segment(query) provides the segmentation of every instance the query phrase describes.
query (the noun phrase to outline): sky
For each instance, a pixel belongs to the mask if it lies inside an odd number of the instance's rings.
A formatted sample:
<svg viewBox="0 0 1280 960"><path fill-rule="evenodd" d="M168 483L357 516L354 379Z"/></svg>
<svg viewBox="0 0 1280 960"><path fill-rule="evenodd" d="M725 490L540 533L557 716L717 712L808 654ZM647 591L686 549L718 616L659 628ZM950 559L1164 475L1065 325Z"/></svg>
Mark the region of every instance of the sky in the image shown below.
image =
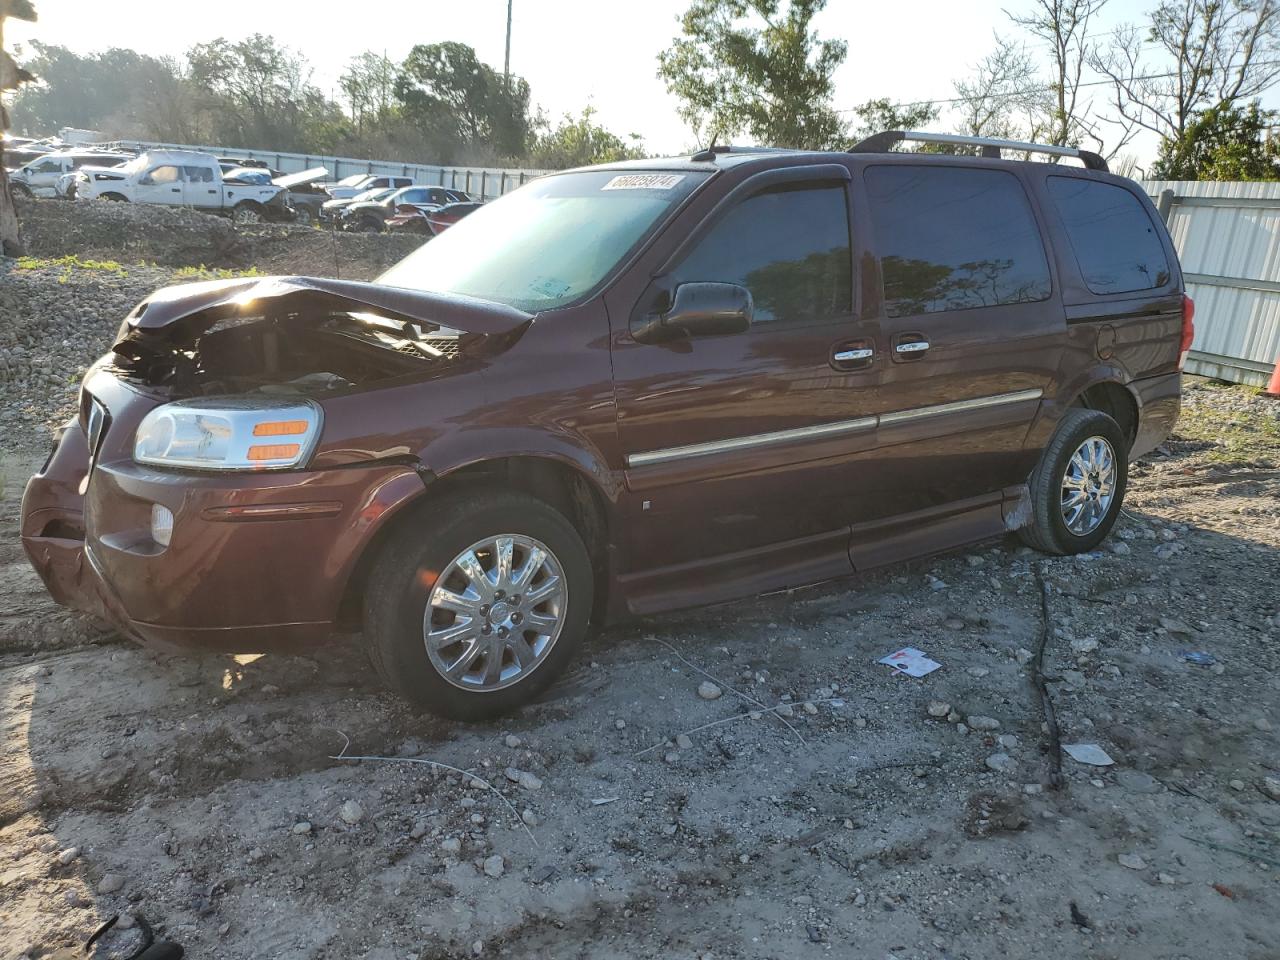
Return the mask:
<svg viewBox="0 0 1280 960"><path fill-rule="evenodd" d="M233 41L260 31L304 54L314 67L313 81L323 90L336 92L336 80L350 56L368 48L401 60L414 44L453 40L473 45L481 59L501 70L504 52L507 0L468 0L464 3L423 0L369 0L357 5L321 0L277 0L264 4L230 3L235 15L170 16L171 5L126 5L128 16L87 16L87 0L36 0L40 21L33 25L9 22L6 40L17 43L35 38L85 52L120 46L155 55L179 55L192 45L222 35ZM592 104L600 122L617 134L638 133L652 153L678 153L695 147L694 135L677 115L675 102L656 75L657 56L679 33L678 19L689 0L513 0L511 70L530 81L533 101L554 118ZM836 76L835 106L844 110L873 98L886 97L901 103L954 97L953 84L993 47L993 34L1018 35L1002 8L1024 8L1030 0L894 0L890 3L830 0L813 24L820 37L846 39L850 52ZM1141 19L1155 0L1110 0L1099 25L1103 28ZM1142 164L1153 159L1156 144L1150 139L1134 144ZM1106 88L1097 87L1094 94L1105 98ZM1028 45L1043 58L1048 52Z"/></svg>

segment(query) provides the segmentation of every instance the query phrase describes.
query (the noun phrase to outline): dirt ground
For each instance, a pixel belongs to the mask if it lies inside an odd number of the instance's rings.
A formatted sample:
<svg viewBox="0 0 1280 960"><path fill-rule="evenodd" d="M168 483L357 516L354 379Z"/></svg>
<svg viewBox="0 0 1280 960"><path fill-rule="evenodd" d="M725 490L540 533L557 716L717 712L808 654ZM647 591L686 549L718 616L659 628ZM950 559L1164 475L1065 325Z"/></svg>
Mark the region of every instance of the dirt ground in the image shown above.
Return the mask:
<svg viewBox="0 0 1280 960"><path fill-rule="evenodd" d="M0 559L0 960L43 957L81 943L104 919L119 913L130 928L107 933L93 956L127 957L141 937L138 916L197 958L677 958L849 957L906 960L1019 957L1280 959L1280 404L1202 381L1190 385L1177 437L1135 468L1125 514L1106 548L1086 557L1050 560L1006 540L839 583L628 624L597 635L574 670L537 705L500 724L463 726L419 715L379 689L355 636L304 656L183 659L154 655L53 604L25 560L17 535L21 487L45 452L29 441L3 444ZM1062 756L1063 788L1051 789L1052 756L1028 661L1042 639L1041 580L1049 586L1045 672L1064 743L1098 743L1116 762L1099 768ZM875 659L911 644L943 664L923 680L895 676ZM24 394L29 423L67 405L61 393L41 407ZM698 695L709 675L724 692L714 700ZM1207 651L1214 665L1187 662L1183 651Z"/></svg>

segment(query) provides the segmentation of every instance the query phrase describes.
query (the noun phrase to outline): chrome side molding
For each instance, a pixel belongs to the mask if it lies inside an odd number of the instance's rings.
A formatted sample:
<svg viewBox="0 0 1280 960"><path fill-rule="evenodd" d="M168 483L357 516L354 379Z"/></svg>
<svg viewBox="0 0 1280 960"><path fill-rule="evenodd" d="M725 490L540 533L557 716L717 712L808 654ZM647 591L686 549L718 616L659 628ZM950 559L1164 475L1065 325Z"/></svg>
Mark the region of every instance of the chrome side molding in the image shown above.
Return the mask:
<svg viewBox="0 0 1280 960"><path fill-rule="evenodd" d="M1037 388L892 412L885 414L829 423L643 452L626 455L627 467L649 466L717 454L766 447L803 440L858 433L886 425L1041 399L1043 390Z"/></svg>

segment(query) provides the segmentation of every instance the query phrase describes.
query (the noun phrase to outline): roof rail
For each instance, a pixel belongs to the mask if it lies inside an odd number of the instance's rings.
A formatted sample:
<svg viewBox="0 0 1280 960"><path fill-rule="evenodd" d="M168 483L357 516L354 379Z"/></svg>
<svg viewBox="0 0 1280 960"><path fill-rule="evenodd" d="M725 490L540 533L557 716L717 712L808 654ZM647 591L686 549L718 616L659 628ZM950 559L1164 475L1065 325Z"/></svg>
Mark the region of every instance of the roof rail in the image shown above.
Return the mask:
<svg viewBox="0 0 1280 960"><path fill-rule="evenodd" d="M1040 153L1049 155L1078 158L1088 169L1109 172L1106 160L1097 153L1073 147L962 135L912 131L886 131L868 137L850 149L849 153L878 153L889 152L892 147L901 141L909 141L981 147L982 157L1000 159L1002 150Z"/></svg>
<svg viewBox="0 0 1280 960"><path fill-rule="evenodd" d="M730 154L785 153L813 152L794 148L771 146L734 145L726 144L722 145L712 145L696 152L689 157L693 161L712 161L717 155Z"/></svg>

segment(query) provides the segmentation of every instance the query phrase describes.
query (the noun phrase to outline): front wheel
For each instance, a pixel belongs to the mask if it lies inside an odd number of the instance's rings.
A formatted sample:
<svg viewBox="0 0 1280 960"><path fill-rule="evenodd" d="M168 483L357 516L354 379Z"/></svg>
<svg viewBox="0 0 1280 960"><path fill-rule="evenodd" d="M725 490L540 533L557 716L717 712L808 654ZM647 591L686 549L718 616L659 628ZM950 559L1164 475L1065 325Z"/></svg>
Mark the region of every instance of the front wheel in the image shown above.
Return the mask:
<svg viewBox="0 0 1280 960"><path fill-rule="evenodd" d="M15 199L19 199L30 200L34 198L34 194L28 186L22 183L16 182L11 182L10 186L12 195Z"/></svg>
<svg viewBox="0 0 1280 960"><path fill-rule="evenodd" d="M1102 412L1072 407L1064 415L1029 482L1032 505L1032 520L1018 532L1025 543L1037 549L1054 554L1073 554L1091 551L1109 534L1121 510L1127 481L1127 453L1129 445L1121 428L1113 418Z"/></svg>
<svg viewBox="0 0 1280 960"><path fill-rule="evenodd" d="M256 204L246 202L242 202L233 207L232 218L233 222L240 224L256 224L262 222L263 218L263 214Z"/></svg>
<svg viewBox="0 0 1280 960"><path fill-rule="evenodd" d="M500 716L528 702L555 680L576 652L586 633L593 602L594 584L590 558L580 535L564 516L538 499L508 490L450 495L432 503L430 511L405 523L386 543L370 574L364 609L365 634L374 666L388 686L437 715L458 720L477 720Z"/></svg>

